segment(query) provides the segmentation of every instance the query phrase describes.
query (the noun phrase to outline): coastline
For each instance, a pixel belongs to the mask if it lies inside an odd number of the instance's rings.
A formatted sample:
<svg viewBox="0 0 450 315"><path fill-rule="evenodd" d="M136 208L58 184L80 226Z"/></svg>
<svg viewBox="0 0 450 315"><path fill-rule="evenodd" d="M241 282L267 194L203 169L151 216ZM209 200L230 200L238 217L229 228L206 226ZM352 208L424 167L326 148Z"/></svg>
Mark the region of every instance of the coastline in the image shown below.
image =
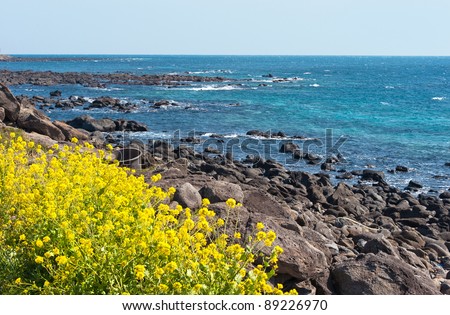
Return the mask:
<svg viewBox="0 0 450 315"><path fill-rule="evenodd" d="M128 165L136 168L138 173L144 174L149 183L152 175L160 173L163 178L158 184L165 188L173 185L179 192L174 201L186 207L199 197L211 199L211 208L220 214L228 197L243 203L240 227L243 234L250 223L262 221L279 235L276 244L285 248L285 253L280 257L277 281L304 294L450 294L450 191L444 192L438 196L424 195L415 196L409 192L389 186L384 180L384 174L369 169L352 175L365 181L352 185L342 182L333 186L328 173L311 174L306 172L289 171L282 165L273 161L249 158L246 162L234 160L232 155L213 152L195 152L187 141L177 147L163 141L152 141L148 144L136 142L125 145L124 150L137 149L141 154L136 164ZM3 120L9 128L16 127L25 130L25 135L38 139L49 146L56 141L66 141L76 134L79 138L93 142L100 148L114 139L98 130L81 130L67 124L51 122L40 114L29 99L11 97L4 88L0 94L0 106L5 113ZM16 123L14 113L26 110L36 119L33 125ZM331 167L340 161L325 161L325 167ZM38 129L36 120L46 127ZM98 126L98 121L91 121L91 125ZM116 127L115 122L103 122ZM119 140L117 150L121 150Z"/></svg>

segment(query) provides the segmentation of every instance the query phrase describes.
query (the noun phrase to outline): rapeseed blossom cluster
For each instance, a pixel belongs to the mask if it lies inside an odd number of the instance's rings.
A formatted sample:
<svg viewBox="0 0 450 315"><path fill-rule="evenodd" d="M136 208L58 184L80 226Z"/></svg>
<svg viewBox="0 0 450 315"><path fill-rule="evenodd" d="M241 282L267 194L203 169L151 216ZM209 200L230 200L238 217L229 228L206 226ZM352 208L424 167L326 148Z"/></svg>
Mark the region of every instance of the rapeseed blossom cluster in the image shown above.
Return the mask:
<svg viewBox="0 0 450 315"><path fill-rule="evenodd" d="M262 224L256 225L254 234L245 239L238 231L228 236L225 221L208 208L209 201L204 198L201 209L192 209L169 205L175 189L171 188L167 191L146 183L143 176L137 176L129 169L118 167L117 161L111 161L108 151L96 150L89 144L82 144L73 138L71 145L55 145L47 151L33 142L27 142L12 132L0 138L0 294L283 294L282 286L268 283L277 268L277 257L283 252L280 247L271 248L276 236L273 231L265 231ZM239 205L233 200L228 200L229 211L239 211ZM271 255L263 255L261 250L268 247ZM151 178L154 183L162 178L160 174Z"/></svg>

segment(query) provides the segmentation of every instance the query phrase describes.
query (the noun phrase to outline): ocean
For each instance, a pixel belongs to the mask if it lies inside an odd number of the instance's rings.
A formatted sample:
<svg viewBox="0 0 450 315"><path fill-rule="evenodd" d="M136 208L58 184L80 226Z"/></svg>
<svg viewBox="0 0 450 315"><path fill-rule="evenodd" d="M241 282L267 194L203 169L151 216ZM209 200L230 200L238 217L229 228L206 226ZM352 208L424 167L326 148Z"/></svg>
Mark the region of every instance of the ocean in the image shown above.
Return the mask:
<svg viewBox="0 0 450 315"><path fill-rule="evenodd" d="M406 187L411 179L424 185L423 191L442 191L450 188L450 167L444 164L450 162L450 57L369 57L319 56L75 56L34 56L28 61L0 63L0 69L69 72L156 74L187 74L225 77L231 81L216 83L190 83L179 87L157 86L111 85L104 88L93 88L76 85L44 86L23 85L10 87L15 94L48 96L50 91L61 90L63 99L75 95L92 99L102 96L109 96L137 104L137 109L127 114L103 109L86 110L79 108L72 110L52 109L45 112L53 119L68 120L86 113L97 118L107 117L134 120L147 124L150 131L137 133L131 136L139 139L170 138L178 131L184 136L194 131L206 139L212 134L220 134L226 143L232 143L236 149L235 157L244 158L247 154L256 152L284 163L289 169L320 173L320 165L311 165L301 161L294 161L285 154L278 152L279 143L295 135L307 138L291 140L306 150L325 156L330 148L345 157L345 163L338 164L337 169L350 171L371 168L386 172L386 182L400 188ZM287 138L270 140L246 136L247 131L252 130L283 132ZM150 106L152 101L171 100L180 106L168 106L157 109ZM404 173L388 173L398 165L406 166L411 171ZM241 142L250 139L250 147L240 148L233 138ZM330 172L332 178L340 173Z"/></svg>

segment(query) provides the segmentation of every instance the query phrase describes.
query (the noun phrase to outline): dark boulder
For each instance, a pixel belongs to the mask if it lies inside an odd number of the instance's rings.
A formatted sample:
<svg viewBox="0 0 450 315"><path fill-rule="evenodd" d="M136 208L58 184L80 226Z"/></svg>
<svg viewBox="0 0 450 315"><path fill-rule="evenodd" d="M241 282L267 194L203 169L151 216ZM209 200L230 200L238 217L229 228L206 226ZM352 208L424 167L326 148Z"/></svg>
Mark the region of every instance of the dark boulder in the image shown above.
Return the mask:
<svg viewBox="0 0 450 315"><path fill-rule="evenodd" d="M290 142L285 142L287 143L282 143L280 147L279 152L284 153L293 153L297 150L299 150L299 146L297 144Z"/></svg>
<svg viewBox="0 0 450 315"><path fill-rule="evenodd" d="M90 132L98 131L103 132L111 132L116 130L116 125L113 120L105 118L103 119L95 119L92 117L87 115L83 115L72 120L65 122L69 125L75 128L78 128L86 130Z"/></svg>
<svg viewBox="0 0 450 315"><path fill-rule="evenodd" d="M51 92L48 94L52 97L61 97L62 93L60 90L56 90Z"/></svg>
<svg viewBox="0 0 450 315"><path fill-rule="evenodd" d="M336 169L334 165L330 163L325 163L321 164L321 170L326 171L336 171Z"/></svg>
<svg viewBox="0 0 450 315"><path fill-rule="evenodd" d="M16 122L16 126L28 132L35 132L44 135L48 136L52 139L59 141L65 140L65 137L61 130L51 122L51 120L41 112L34 108L28 108L22 107L20 110L19 115Z"/></svg>
<svg viewBox="0 0 450 315"><path fill-rule="evenodd" d="M5 121L14 122L16 121L19 116L19 114L21 106L19 102L11 92L8 87L1 83L0 84L0 107L4 108L5 116Z"/></svg>
<svg viewBox="0 0 450 315"><path fill-rule="evenodd" d="M64 135L66 141L71 141L72 138L76 138L79 140L88 140L89 138L89 133L86 131L81 129L77 129L63 122L59 121L54 121L53 124L54 125L61 130L61 131Z"/></svg>
<svg viewBox="0 0 450 315"><path fill-rule="evenodd" d="M346 172L344 173L336 176L336 179L340 179L347 180L352 179L354 177L352 173L348 172Z"/></svg>
<svg viewBox="0 0 450 315"><path fill-rule="evenodd" d="M439 198L444 199L450 199L450 191L445 191L439 195Z"/></svg>
<svg viewBox="0 0 450 315"><path fill-rule="evenodd" d="M430 276L410 266L399 259L381 252L376 255L371 253L359 256L355 259L347 260L332 267L331 271L331 275L333 282L338 294L353 295L398 295L402 294L423 295L440 294L440 291Z"/></svg>
<svg viewBox="0 0 450 315"><path fill-rule="evenodd" d="M270 133L269 132L265 132L257 130L251 130L247 132L246 135L253 136L268 138L270 137Z"/></svg>
<svg viewBox="0 0 450 315"><path fill-rule="evenodd" d="M216 181L209 183L203 187L200 191L201 197L209 199L211 203L226 202L229 198L233 198L238 202L243 202L244 196L242 189L239 185L223 181Z"/></svg>
<svg viewBox="0 0 450 315"><path fill-rule="evenodd" d="M385 175L382 171L370 170L364 170L362 174L362 178L361 179L365 181L369 181L384 182L385 176Z"/></svg>
<svg viewBox="0 0 450 315"><path fill-rule="evenodd" d="M143 124L132 120L130 120L119 119L114 121L115 125L115 130L118 131L124 131L137 132L148 131L148 127Z"/></svg>
<svg viewBox="0 0 450 315"><path fill-rule="evenodd" d="M305 156L304 152L300 150L295 150L293 153L293 158L299 160L299 159L303 159Z"/></svg>
<svg viewBox="0 0 450 315"><path fill-rule="evenodd" d="M158 101L155 101L152 107L157 108L165 107L170 106L179 106L179 104L173 101L167 100L162 100Z"/></svg>
<svg viewBox="0 0 450 315"><path fill-rule="evenodd" d="M408 168L404 166L398 165L397 167L396 165L395 171L398 172L408 172L409 170Z"/></svg>
<svg viewBox="0 0 450 315"><path fill-rule="evenodd" d="M415 181L411 180L406 188L408 190L413 190L411 191L417 190L423 188L423 187L424 186L419 183Z"/></svg>

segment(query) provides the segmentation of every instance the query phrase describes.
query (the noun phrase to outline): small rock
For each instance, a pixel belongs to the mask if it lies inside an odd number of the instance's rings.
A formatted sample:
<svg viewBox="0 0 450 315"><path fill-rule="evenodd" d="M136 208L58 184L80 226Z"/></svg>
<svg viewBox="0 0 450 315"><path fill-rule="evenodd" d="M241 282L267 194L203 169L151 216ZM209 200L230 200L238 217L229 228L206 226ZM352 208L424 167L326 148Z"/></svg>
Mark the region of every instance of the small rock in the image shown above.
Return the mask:
<svg viewBox="0 0 450 315"><path fill-rule="evenodd" d="M330 163L323 163L321 166L321 170L328 171L336 171L336 169L334 165Z"/></svg>
<svg viewBox="0 0 450 315"><path fill-rule="evenodd" d="M282 143L280 147L279 152L284 153L293 153L300 148L299 147L297 144L290 142L285 142L287 143Z"/></svg>
<svg viewBox="0 0 450 315"><path fill-rule="evenodd" d="M439 195L439 198L444 199L450 199L450 191L445 191Z"/></svg>
<svg viewBox="0 0 450 315"><path fill-rule="evenodd" d="M51 97L61 97L62 93L60 90L55 90L57 91L53 91L49 93Z"/></svg>
<svg viewBox="0 0 450 315"><path fill-rule="evenodd" d="M352 173L348 172L343 173L342 175L338 175L337 174L336 179L341 179L348 180L353 178L354 177Z"/></svg>
<svg viewBox="0 0 450 315"><path fill-rule="evenodd" d="M407 188L414 189L419 189L424 188L422 187L424 186L419 183L415 181L411 180L408 185Z"/></svg>
<svg viewBox="0 0 450 315"><path fill-rule="evenodd" d="M371 181L377 181L379 182L384 181L385 176L383 172L382 171L370 170L364 170L362 174L362 180Z"/></svg>
<svg viewBox="0 0 450 315"><path fill-rule="evenodd" d="M441 283L441 287L440 289L441 293L446 295L450 295L450 281L449 281L446 280Z"/></svg>
<svg viewBox="0 0 450 315"><path fill-rule="evenodd" d="M397 172L408 172L409 170L408 168L404 166L398 165L395 170Z"/></svg>

